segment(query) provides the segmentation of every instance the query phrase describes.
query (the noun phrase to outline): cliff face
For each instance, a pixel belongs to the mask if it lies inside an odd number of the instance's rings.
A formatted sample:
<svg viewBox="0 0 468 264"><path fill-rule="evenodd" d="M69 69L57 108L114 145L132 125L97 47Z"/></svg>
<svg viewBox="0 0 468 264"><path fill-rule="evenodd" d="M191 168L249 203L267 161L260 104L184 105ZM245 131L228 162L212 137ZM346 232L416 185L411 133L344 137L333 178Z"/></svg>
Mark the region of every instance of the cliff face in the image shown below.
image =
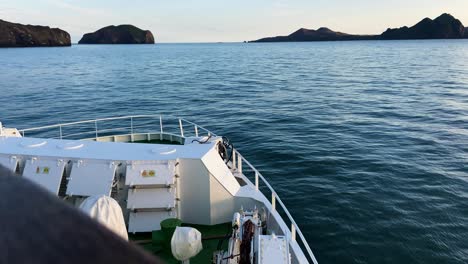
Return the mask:
<svg viewBox="0 0 468 264"><path fill-rule="evenodd" d="M52 28L45 26L24 25L0 20L0 47L40 47L63 46L71 46L71 41L70 36L67 32L57 28Z"/></svg>
<svg viewBox="0 0 468 264"><path fill-rule="evenodd" d="M383 39L452 39L463 38L465 34L465 28L459 20L448 14L444 14L433 20L429 18L422 19L422 21L411 27L404 27L396 29L389 29L382 34L381 37Z"/></svg>
<svg viewBox="0 0 468 264"><path fill-rule="evenodd" d="M110 26L100 29L93 33L86 33L83 37L79 42L79 44L153 44L155 43L153 35L149 30L142 30L132 25L121 25L117 26Z"/></svg>
<svg viewBox="0 0 468 264"><path fill-rule="evenodd" d="M317 30L311 30L302 28L295 32L287 36L281 36L265 38L254 41L252 42L278 42L301 41L330 41L353 40L386 40L409 39L447 39L468 38L468 31L459 20L448 14L444 14L433 20L426 18L417 24L411 27L404 27L396 29L389 29L380 35L355 35L338 32L333 31L327 28L321 28Z"/></svg>

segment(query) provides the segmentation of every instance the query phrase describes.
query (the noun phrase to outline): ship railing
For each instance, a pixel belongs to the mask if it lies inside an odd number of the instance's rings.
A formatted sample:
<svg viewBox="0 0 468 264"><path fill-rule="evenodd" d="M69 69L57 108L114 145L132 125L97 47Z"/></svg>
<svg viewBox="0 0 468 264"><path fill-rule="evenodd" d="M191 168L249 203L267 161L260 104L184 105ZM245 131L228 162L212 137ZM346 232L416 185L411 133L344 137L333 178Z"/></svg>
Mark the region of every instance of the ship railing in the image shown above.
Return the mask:
<svg viewBox="0 0 468 264"><path fill-rule="evenodd" d="M102 136L125 134L133 135L139 133L148 133L148 131L152 131L163 134L165 133L179 135L182 137L192 136L196 137L207 136L217 136L207 129L183 118L167 115L134 115L130 116L114 117L72 122L58 124L38 127L19 130L23 137L28 136L53 138L62 139L97 139Z"/></svg>
<svg viewBox="0 0 468 264"><path fill-rule="evenodd" d="M318 262L309 245L304 235L297 224L287 208L276 192L263 175L246 159L236 150L234 150L232 160L232 166L236 172L245 176L250 180L245 174L248 174L244 167L243 170L243 164L247 165L247 168L250 173L253 174L253 183L255 187L256 191L262 192L265 197L268 197L267 192L271 195L271 206L273 211L277 211L282 217L284 222L284 215L288 218L290 225L290 240L297 242L301 242L302 245L298 244L301 248L306 250L307 254L305 254L309 261L315 264L319 263ZM298 241L297 236L300 236Z"/></svg>
<svg viewBox="0 0 468 264"><path fill-rule="evenodd" d="M102 136L115 135L116 133L133 135L139 133L148 133L148 129L160 133L178 134L182 137L193 136L198 137L206 135L216 137L216 134L205 128L185 119L167 115L134 115L129 116L105 118L73 122L51 125L19 130L22 136L28 136L45 137L63 139L83 139L83 137L90 139L97 139ZM247 170L253 174L254 185L256 190L268 197L267 192L271 193L271 203L272 209L280 214L284 222L284 215L288 218L290 225L290 239L295 242L301 242L302 246L298 243L301 248L306 250L308 260L315 264L318 263L313 253L302 232L292 216L274 189L260 172L246 159L237 151L237 150L233 150L232 164L236 172L244 175L247 174ZM243 172L243 164L248 166ZM77 132L70 133L65 133L70 130ZM299 241L296 237L299 236Z"/></svg>

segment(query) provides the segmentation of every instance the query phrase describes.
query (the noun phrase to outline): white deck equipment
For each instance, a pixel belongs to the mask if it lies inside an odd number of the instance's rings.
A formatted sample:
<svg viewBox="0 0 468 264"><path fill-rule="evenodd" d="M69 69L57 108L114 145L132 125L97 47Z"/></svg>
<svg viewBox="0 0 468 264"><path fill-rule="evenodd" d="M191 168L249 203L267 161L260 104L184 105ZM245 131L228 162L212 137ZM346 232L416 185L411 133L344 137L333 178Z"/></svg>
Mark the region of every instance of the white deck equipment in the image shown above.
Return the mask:
<svg viewBox="0 0 468 264"><path fill-rule="evenodd" d="M182 261L182 263L187 264L189 263L189 259L197 255L202 249L202 236L200 232L194 228L186 227L177 227L171 239L171 247L172 255L178 260Z"/></svg>
<svg viewBox="0 0 468 264"><path fill-rule="evenodd" d="M125 240L128 240L128 235L122 211L120 206L117 201L108 196L102 195L100 196L95 196L89 197L82 202L79 208L88 215L102 224L110 230Z"/></svg>

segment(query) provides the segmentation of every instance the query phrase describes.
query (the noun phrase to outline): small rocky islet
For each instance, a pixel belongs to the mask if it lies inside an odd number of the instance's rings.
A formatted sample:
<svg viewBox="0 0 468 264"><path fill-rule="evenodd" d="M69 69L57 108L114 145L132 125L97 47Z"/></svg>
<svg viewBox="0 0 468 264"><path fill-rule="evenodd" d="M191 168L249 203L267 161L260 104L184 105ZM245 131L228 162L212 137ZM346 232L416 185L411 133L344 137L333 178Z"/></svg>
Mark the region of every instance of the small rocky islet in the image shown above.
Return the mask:
<svg viewBox="0 0 468 264"><path fill-rule="evenodd" d="M86 33L78 43L81 44L154 44L155 42L153 34L148 30L143 30L136 27L132 25L121 25L117 26L110 26L102 28L92 33Z"/></svg>

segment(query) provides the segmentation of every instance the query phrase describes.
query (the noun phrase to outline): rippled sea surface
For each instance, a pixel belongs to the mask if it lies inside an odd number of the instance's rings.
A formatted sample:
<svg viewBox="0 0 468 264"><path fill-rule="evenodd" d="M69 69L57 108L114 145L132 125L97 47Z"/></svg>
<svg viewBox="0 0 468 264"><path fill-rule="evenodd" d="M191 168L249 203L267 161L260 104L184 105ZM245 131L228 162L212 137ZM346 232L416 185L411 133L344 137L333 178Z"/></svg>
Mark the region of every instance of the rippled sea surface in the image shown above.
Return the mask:
<svg viewBox="0 0 468 264"><path fill-rule="evenodd" d="M360 42L249 44L165 44L145 46L74 46L70 48L40 48L0 49L0 119L6 126L23 128L68 121L134 114L172 114L184 117L230 138L247 159L262 171L292 212L320 263L468 263L468 41L366 41Z"/></svg>

